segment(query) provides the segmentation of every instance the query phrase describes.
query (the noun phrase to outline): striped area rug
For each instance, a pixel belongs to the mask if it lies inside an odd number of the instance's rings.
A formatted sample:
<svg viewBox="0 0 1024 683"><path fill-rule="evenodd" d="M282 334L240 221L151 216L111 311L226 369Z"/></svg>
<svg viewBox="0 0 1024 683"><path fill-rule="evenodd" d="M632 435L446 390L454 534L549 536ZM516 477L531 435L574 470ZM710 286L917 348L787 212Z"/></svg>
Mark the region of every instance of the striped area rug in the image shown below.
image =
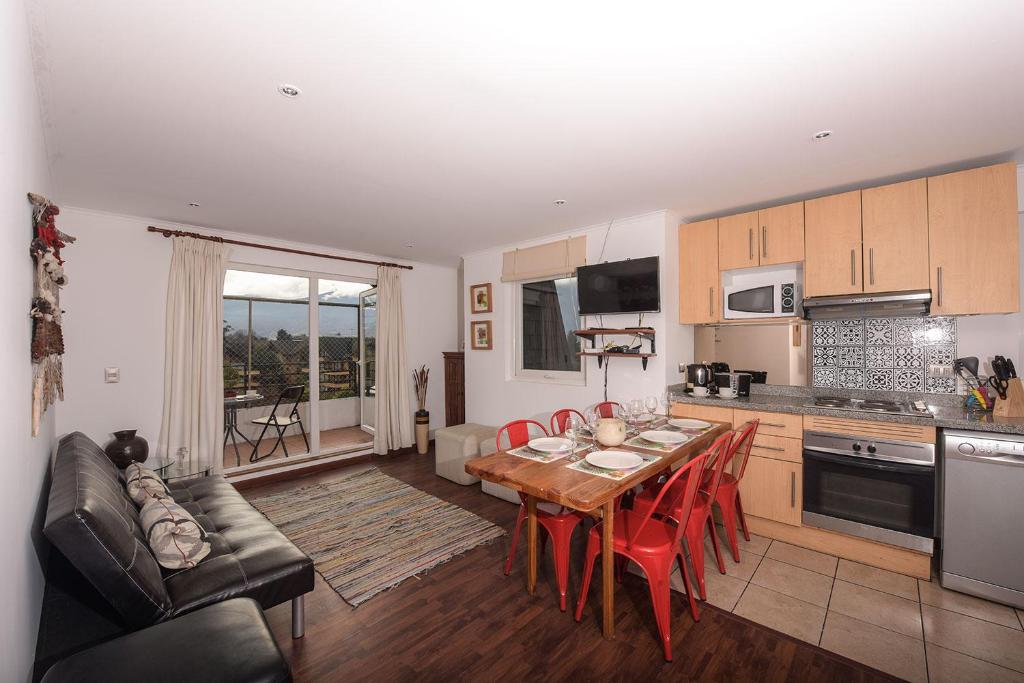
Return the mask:
<svg viewBox="0 0 1024 683"><path fill-rule="evenodd" d="M316 569L336 592L350 605L357 606L375 595L473 548L504 535L503 529L466 510L414 488L373 468L368 469L328 482L254 499L250 501L293 542L312 558Z"/></svg>

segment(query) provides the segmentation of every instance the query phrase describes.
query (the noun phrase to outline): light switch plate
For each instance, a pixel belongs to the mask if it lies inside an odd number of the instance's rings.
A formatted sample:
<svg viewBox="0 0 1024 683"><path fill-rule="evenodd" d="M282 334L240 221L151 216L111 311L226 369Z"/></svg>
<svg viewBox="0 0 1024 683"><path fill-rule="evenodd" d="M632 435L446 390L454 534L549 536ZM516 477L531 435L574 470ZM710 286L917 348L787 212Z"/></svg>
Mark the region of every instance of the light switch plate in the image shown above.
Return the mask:
<svg viewBox="0 0 1024 683"><path fill-rule="evenodd" d="M953 367L951 366L933 364L928 366L927 373L928 377L943 377L950 378L954 377Z"/></svg>
<svg viewBox="0 0 1024 683"><path fill-rule="evenodd" d="M120 373L119 368L115 367L108 367L104 369L104 381L107 383L118 383L120 378Z"/></svg>

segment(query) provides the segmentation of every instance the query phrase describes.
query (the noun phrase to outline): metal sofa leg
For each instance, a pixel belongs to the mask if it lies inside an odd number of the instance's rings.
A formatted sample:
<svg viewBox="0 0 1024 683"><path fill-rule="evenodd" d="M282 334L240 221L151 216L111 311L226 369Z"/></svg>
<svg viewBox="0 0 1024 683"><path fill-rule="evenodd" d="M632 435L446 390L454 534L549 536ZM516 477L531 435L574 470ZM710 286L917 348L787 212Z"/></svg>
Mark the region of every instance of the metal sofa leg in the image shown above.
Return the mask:
<svg viewBox="0 0 1024 683"><path fill-rule="evenodd" d="M292 599L292 635L293 639L303 638L304 634L304 594Z"/></svg>

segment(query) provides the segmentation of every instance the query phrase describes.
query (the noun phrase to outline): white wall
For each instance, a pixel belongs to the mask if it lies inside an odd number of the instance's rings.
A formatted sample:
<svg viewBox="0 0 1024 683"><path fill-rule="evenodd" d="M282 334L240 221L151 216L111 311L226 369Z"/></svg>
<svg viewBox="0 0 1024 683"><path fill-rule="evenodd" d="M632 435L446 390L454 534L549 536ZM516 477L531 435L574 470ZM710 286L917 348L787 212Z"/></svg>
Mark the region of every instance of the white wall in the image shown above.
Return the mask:
<svg viewBox="0 0 1024 683"><path fill-rule="evenodd" d="M29 191L51 195L53 190L48 174L36 89L31 66L28 25L22 1L0 3L0 131L0 273L4 273L4 285L0 290L0 377L4 378L5 391L0 392L0 417L4 442L0 455L0 536L4 541L4 567L0 575L0 601L5 616L0 621L0 679L18 682L30 680L43 588L43 566L47 546L38 540L45 506L45 482L54 435L54 413L60 406L49 408L37 438L30 437L32 367L30 361L30 319L28 315L32 293L33 270L28 248L31 235L31 211L25 195ZM63 216L58 219L58 226L65 227ZM65 254L73 259L73 246Z"/></svg>
<svg viewBox="0 0 1024 683"><path fill-rule="evenodd" d="M493 350L483 351L466 348L466 417L469 422L499 425L509 420L565 407L583 408L603 399L603 371L598 370L596 359L586 359L586 386L517 380L512 377L513 284L500 282L502 252L512 248L547 242L554 238L542 239L464 255L465 283L493 283L495 310L489 314L468 314L469 306L466 301L467 327L473 320L493 320ZM655 327L658 355L650 359L647 371L643 371L639 360L613 358L608 375L608 399L621 401L662 394L667 381L676 381L677 374L667 359L679 358L687 362L692 348L692 333L687 344L681 340L689 329L678 326L677 252L667 244L667 236L674 233L678 223L676 216L661 211L614 221L603 257L601 251L607 224L591 226L564 233L568 235L587 234L587 263L653 256L660 256L662 304L660 313L644 315L644 325ZM637 323L637 315L606 315L602 323L609 327L633 326ZM598 325L597 318L591 317L587 324ZM468 299L468 291L463 291L462 296Z"/></svg>
<svg viewBox="0 0 1024 683"><path fill-rule="evenodd" d="M69 209L62 216L64 226L79 237L74 258L67 266L71 284L64 305L66 311L66 401L56 423L58 433L80 430L103 444L115 429L139 428L140 434L155 444L160 429L164 348L164 311L171 242L157 234L145 232L148 225L186 229L272 244L342 255L346 253L337 250L173 224L145 218L116 215L84 209ZM403 301L406 320L406 345L410 368L425 364L432 369L428 400L432 429L444 424L442 351L455 350L457 342L456 268L406 262L414 266L413 271L403 271ZM376 266L229 245L230 262L311 271L361 279L375 278ZM113 365L121 369L121 383L103 383L103 368Z"/></svg>

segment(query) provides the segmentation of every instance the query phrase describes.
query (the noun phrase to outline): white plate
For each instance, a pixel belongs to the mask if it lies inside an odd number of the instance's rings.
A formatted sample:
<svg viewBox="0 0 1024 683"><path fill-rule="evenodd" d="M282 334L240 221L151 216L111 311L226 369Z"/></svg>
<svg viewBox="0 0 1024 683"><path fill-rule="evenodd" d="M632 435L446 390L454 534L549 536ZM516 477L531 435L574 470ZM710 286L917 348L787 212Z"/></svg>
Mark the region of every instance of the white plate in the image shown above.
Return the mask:
<svg viewBox="0 0 1024 683"><path fill-rule="evenodd" d="M639 416L635 418L635 422L640 423L647 423L655 421L658 417L655 415L650 413L646 413Z"/></svg>
<svg viewBox="0 0 1024 683"><path fill-rule="evenodd" d="M678 432L659 430L649 430L640 433L639 437L647 441L660 444L681 444L690 440L691 438Z"/></svg>
<svg viewBox="0 0 1024 683"><path fill-rule="evenodd" d="M569 439L558 437L544 437L532 439L528 442L528 446L534 450L547 453L558 453L567 451L572 448L572 443Z"/></svg>
<svg viewBox="0 0 1024 683"><path fill-rule="evenodd" d="M620 470L625 470L637 467L645 462L640 456L634 453L624 451L610 450L605 450L589 453L585 458L588 463L592 465L603 469Z"/></svg>
<svg viewBox="0 0 1024 683"><path fill-rule="evenodd" d="M672 419L667 422L671 426L682 429L706 429L712 426L710 423L700 420L694 419Z"/></svg>

